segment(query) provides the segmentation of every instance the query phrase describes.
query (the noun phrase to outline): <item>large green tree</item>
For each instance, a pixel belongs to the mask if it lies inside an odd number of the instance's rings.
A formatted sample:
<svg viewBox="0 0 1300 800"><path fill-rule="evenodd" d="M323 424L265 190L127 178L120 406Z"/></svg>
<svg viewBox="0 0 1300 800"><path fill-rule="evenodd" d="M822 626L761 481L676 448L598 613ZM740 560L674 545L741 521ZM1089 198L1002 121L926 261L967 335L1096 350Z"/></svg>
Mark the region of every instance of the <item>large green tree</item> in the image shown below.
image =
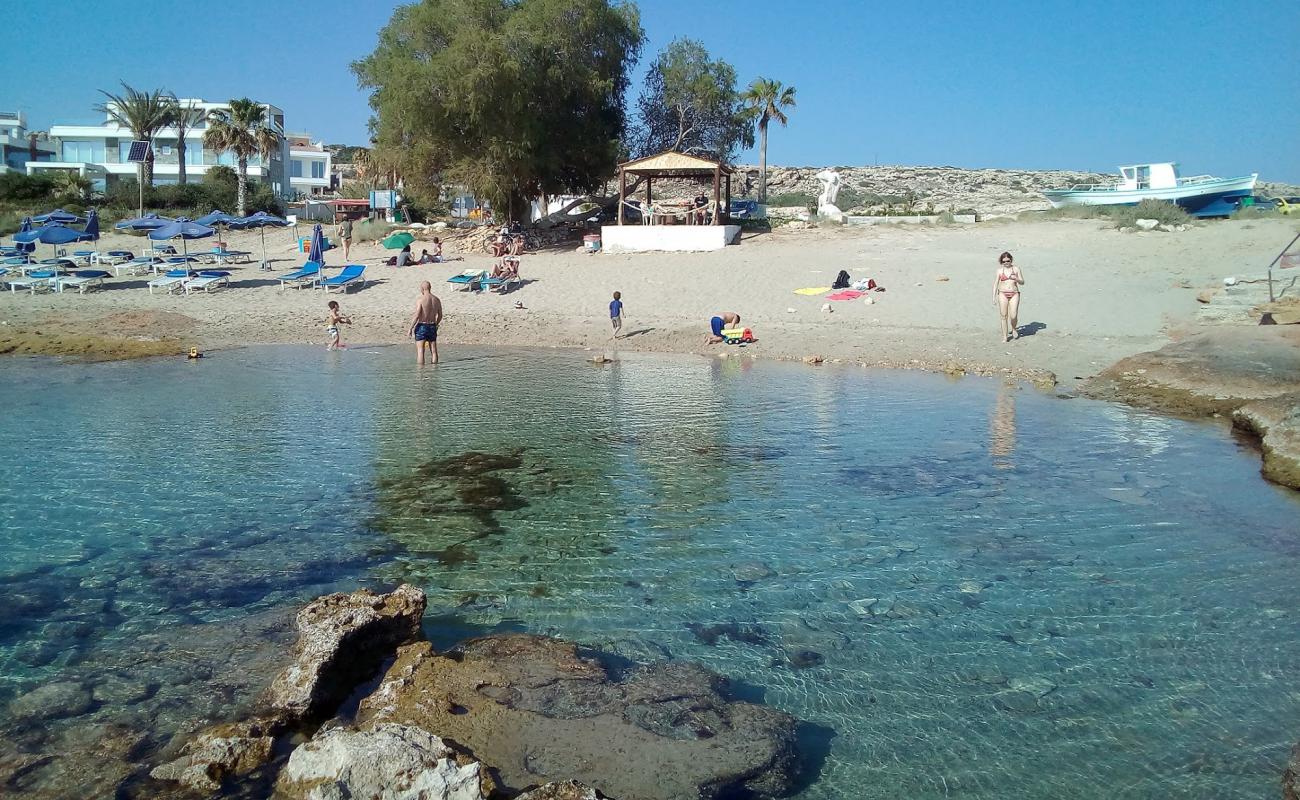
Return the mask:
<svg viewBox="0 0 1300 800"><path fill-rule="evenodd" d="M737 149L751 147L754 141L753 124L737 92L735 68L723 60L712 60L702 43L691 39L677 39L662 50L649 68L644 88L638 100L638 125L628 150L639 157L667 150L674 150L726 161L732 160Z"/></svg>
<svg viewBox="0 0 1300 800"><path fill-rule="evenodd" d="M120 96L100 89L107 101L96 106L96 110L107 115L110 120L122 127L128 128L137 140L150 141L151 145L146 154L146 159L137 166L140 181L143 186L152 186L154 157L152 141L157 132L168 124L174 97L164 90L140 91L122 82L123 92Z"/></svg>
<svg viewBox="0 0 1300 800"><path fill-rule="evenodd" d="M784 109L796 107L795 87L784 87L780 81L759 77L754 80L743 96L745 107L757 121L760 137L760 169L759 202L765 204L767 199L766 186L767 173L766 158L769 121L775 120L783 126L789 121Z"/></svg>
<svg viewBox="0 0 1300 800"><path fill-rule="evenodd" d="M264 163L269 162L272 152L279 148L283 135L268 117L267 110L262 104L248 98L230 100L229 110L218 109L211 112L208 127L203 136L204 146L217 152L230 151L235 154L238 174L237 199L237 214L242 217L246 212L247 176L248 161L253 157L260 155Z"/></svg>
<svg viewBox="0 0 1300 800"><path fill-rule="evenodd" d="M626 119L623 98L643 37L635 5L604 0L427 0L397 8L372 54L352 65L361 86L371 91L374 167L401 177L405 192L419 201L433 202L445 181L465 184L518 219L528 198L543 194L592 191L615 170Z"/></svg>

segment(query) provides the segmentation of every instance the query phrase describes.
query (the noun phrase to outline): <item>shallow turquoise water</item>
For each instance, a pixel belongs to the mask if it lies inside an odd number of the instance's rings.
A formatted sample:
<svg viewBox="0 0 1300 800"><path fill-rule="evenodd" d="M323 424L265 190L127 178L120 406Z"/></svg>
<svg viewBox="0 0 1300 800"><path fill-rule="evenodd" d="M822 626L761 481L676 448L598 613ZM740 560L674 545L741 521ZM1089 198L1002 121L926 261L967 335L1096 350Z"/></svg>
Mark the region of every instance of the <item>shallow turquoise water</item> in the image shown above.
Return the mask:
<svg viewBox="0 0 1300 800"><path fill-rule="evenodd" d="M412 580L430 592L429 634L439 641L500 629L561 635L633 660L695 659L734 679L740 691L809 721L804 743L819 770L800 798L1267 797L1276 791L1287 746L1297 737L1300 586L1300 500L1258 478L1258 460L1221 430L1082 400L1061 400L989 381L830 368L641 356L597 368L575 353L454 350L438 369L415 370L404 347L327 354L316 348L253 348L204 359L63 367L36 360L0 361L0 551L0 700L90 662L133 634L174 624L227 620L337 589ZM77 638L53 634L79 624Z"/></svg>

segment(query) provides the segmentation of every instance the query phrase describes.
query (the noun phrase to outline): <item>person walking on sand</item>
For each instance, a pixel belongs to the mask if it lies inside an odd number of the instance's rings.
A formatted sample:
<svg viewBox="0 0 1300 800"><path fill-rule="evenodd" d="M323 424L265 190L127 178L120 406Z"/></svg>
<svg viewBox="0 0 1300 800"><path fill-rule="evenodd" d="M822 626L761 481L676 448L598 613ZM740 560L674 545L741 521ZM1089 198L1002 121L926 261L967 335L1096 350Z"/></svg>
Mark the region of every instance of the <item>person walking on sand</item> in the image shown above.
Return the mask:
<svg viewBox="0 0 1300 800"><path fill-rule="evenodd" d="M1021 297L1020 288L1025 282L1022 270L1013 264L1013 256L1008 252L1003 252L999 257L999 266L994 287L994 303L999 309L1001 321L1001 342L1006 342L1014 338L1019 338L1018 325L1018 311Z"/></svg>
<svg viewBox="0 0 1300 800"><path fill-rule="evenodd" d="M621 294L618 290L613 293L613 299L609 305L609 309L613 332L611 338L617 339L622 326L623 304L621 300Z"/></svg>
<svg viewBox="0 0 1300 800"><path fill-rule="evenodd" d="M720 343L725 341L721 331L725 328L737 325L741 320L740 316L734 312L723 312L719 315L713 316L710 320L710 324L711 336L705 341L710 344L715 343Z"/></svg>
<svg viewBox="0 0 1300 800"><path fill-rule="evenodd" d="M330 301L328 304L327 333L330 339L327 350L347 349L341 341L339 324L352 324L351 318L343 315L338 301Z"/></svg>
<svg viewBox="0 0 1300 800"><path fill-rule="evenodd" d="M343 246L343 252L345 264L350 258L350 249L353 233L353 220L346 218L338 225L338 236Z"/></svg>
<svg viewBox="0 0 1300 800"><path fill-rule="evenodd" d="M431 363L437 364L439 360L437 341L438 326L443 318L443 311L440 299L432 293L431 282L423 281L420 286L420 295L408 335L414 337L417 348L417 363L423 366L426 362L426 351L431 352Z"/></svg>

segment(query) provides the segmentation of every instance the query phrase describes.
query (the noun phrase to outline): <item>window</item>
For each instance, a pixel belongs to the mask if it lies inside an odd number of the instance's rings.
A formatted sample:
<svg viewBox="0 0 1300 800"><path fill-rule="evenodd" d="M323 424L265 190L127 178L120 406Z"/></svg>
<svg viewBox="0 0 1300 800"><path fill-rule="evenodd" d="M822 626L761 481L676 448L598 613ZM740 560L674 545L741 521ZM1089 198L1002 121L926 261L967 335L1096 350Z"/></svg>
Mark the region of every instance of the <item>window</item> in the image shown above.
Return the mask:
<svg viewBox="0 0 1300 800"><path fill-rule="evenodd" d="M303 177L303 172L302 168L303 164L302 160L298 159L291 159L290 164L290 177Z"/></svg>
<svg viewBox="0 0 1300 800"><path fill-rule="evenodd" d="M118 161L121 163L128 163L128 158L131 147L131 140L118 140Z"/></svg>
<svg viewBox="0 0 1300 800"><path fill-rule="evenodd" d="M168 156L172 154L173 148L171 145L163 145L158 148L158 150L161 155Z"/></svg>
<svg viewBox="0 0 1300 800"><path fill-rule="evenodd" d="M324 162L318 161L313 161L311 165L311 177L317 179L323 179L325 176L325 166Z"/></svg>
<svg viewBox="0 0 1300 800"><path fill-rule="evenodd" d="M62 144L62 160L66 162L81 163L103 163L105 159L105 146L103 140L89 141L69 141L65 140Z"/></svg>

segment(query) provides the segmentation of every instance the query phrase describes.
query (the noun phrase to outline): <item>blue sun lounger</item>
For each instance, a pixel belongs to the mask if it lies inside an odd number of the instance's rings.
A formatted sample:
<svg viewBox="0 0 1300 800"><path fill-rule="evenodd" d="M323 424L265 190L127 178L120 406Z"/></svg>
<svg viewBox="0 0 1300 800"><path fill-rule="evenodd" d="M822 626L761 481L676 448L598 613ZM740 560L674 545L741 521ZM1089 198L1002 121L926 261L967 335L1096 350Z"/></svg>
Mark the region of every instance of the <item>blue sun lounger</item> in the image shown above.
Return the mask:
<svg viewBox="0 0 1300 800"><path fill-rule="evenodd" d="M347 265L339 275L323 280L319 284L327 293L336 288L345 294L353 284L363 286L365 282L363 276L366 269L365 265Z"/></svg>
<svg viewBox="0 0 1300 800"><path fill-rule="evenodd" d="M185 282L197 275L189 269L172 269L161 276L149 281L147 285L150 293L156 288L164 289L168 293L182 289Z"/></svg>
<svg viewBox="0 0 1300 800"><path fill-rule="evenodd" d="M220 270L205 270L199 272L197 276L184 282L184 293L188 295L195 292L211 292L221 287L229 284L230 271Z"/></svg>
<svg viewBox="0 0 1300 800"><path fill-rule="evenodd" d="M447 282L460 290L466 290L473 289L476 283L480 285L487 278L488 272L480 270L467 270L457 275L451 276Z"/></svg>
<svg viewBox="0 0 1300 800"><path fill-rule="evenodd" d="M85 294L88 289L101 286L105 278L111 277L111 273L105 270L88 269L74 271L71 275L57 278L54 281L55 291L61 293L70 288L76 289L79 294Z"/></svg>
<svg viewBox="0 0 1300 800"><path fill-rule="evenodd" d="M298 270L282 276L278 279L282 290L289 286L299 287L313 285L320 277L321 263L313 261L308 261Z"/></svg>
<svg viewBox="0 0 1300 800"><path fill-rule="evenodd" d="M48 269L29 272L25 278L11 279L8 283L12 293L16 293L18 287L27 290L34 295L39 291L54 289L54 281L58 279L62 273L58 270Z"/></svg>

